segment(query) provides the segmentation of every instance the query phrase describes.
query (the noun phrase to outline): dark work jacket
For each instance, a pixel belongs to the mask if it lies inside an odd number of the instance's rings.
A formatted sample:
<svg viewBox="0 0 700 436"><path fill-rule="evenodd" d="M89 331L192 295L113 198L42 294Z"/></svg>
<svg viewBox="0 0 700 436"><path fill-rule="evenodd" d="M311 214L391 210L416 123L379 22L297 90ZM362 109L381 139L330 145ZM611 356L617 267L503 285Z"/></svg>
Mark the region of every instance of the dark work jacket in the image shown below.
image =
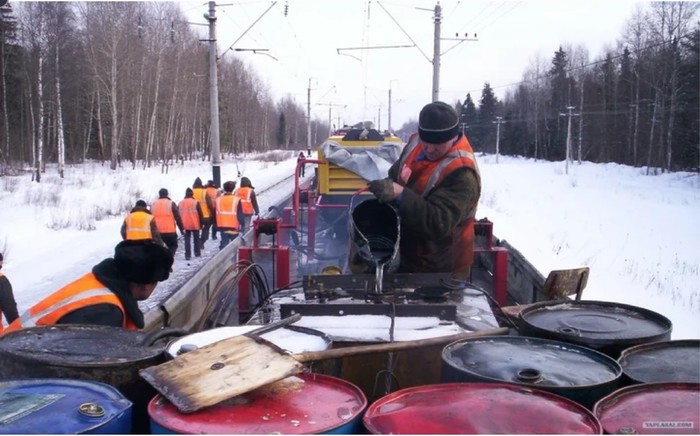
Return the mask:
<svg viewBox="0 0 700 436"><path fill-rule="evenodd" d="M114 265L114 259L108 258L93 267L92 272L100 282L117 296L121 302L125 311L136 326L140 329L144 327L144 318L137 301L131 294L128 282L122 278ZM84 324L101 325L123 327L123 316L120 309L116 306L111 304L96 304L71 312L60 318L57 324Z"/></svg>
<svg viewBox="0 0 700 436"><path fill-rule="evenodd" d="M3 313L8 324L18 318L18 311L11 284L8 278L0 271L0 309Z"/></svg>

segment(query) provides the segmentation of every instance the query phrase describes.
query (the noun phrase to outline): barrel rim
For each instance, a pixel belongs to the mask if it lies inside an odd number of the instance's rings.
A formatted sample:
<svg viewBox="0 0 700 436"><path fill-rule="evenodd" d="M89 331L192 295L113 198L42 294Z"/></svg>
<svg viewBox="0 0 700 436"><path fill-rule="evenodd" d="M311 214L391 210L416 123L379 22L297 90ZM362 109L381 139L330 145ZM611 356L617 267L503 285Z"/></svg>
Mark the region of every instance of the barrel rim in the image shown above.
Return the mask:
<svg viewBox="0 0 700 436"><path fill-rule="evenodd" d="M310 379L314 380L317 379L326 380L327 383L334 383L342 386L358 398L361 404L357 411L349 418L343 422L335 425L331 425L317 430L318 434L328 433L334 430L349 424L363 417L368 407L368 399L362 390L356 385L348 381L341 378L318 373L306 372L289 377L297 377L306 380ZM178 411L176 407L165 397L159 393L148 402L147 409L149 418L158 425L172 431L178 431L164 421L164 414L160 414L155 413L157 404L162 401L170 404L176 412L182 415L187 415ZM217 407L216 404L210 407Z"/></svg>
<svg viewBox="0 0 700 436"><path fill-rule="evenodd" d="M529 393L565 404L571 409L568 410L574 409L589 418L595 427L596 434L602 434L603 427L598 418L588 409L582 405L572 400L557 394L540 389L503 382L497 383L463 382L465 383L442 383L410 387L399 390L380 398L367 407L362 420L365 427L370 433L381 434L374 426L370 420L379 415L375 413L378 408L389 402L405 396L423 392L434 391L450 391L466 387L472 390L491 390L504 389L521 393Z"/></svg>
<svg viewBox="0 0 700 436"><path fill-rule="evenodd" d="M595 300L554 300L535 303L530 306L523 309L518 316L519 322L536 332L559 336L580 344L589 344L595 346L612 346L619 345L626 342L631 343L647 343L650 339L663 337L672 333L672 321L665 316L657 312L644 308L628 304ZM561 332L547 329L534 325L526 319L527 316L551 306L563 305L561 304L568 304L581 307L590 306L604 306L621 308L646 315L653 319L653 321L663 323L664 330L652 335L621 339L596 338L585 336L579 336L567 335Z"/></svg>
<svg viewBox="0 0 700 436"><path fill-rule="evenodd" d="M676 346L683 346L696 347L700 349L700 339L681 339L677 340L657 341L635 345L624 349L617 361L622 365L623 360L635 354L652 349L656 350L660 349L669 348Z"/></svg>
<svg viewBox="0 0 700 436"><path fill-rule="evenodd" d="M607 407L614 406L620 399L641 393L648 393L650 390L655 392L667 388L677 388L689 391L700 391L700 383L682 382L650 382L652 383L635 384L618 389L602 398L596 402L592 410L595 416L600 420L600 415L605 411Z"/></svg>
<svg viewBox="0 0 700 436"><path fill-rule="evenodd" d="M539 385L528 383L513 381L506 381L502 379L487 376L469 371L469 373L485 379L496 382L512 384L519 386L551 391L556 390L588 389L605 385L616 381L620 379L623 373L622 367L615 359L599 351L580 345L551 339L523 336L484 336L476 338L469 338L453 342L444 347L441 354L442 362L454 369L463 371L465 368L458 367L452 364L449 360L445 359L445 354L451 346L468 342L482 342L490 340L505 341L510 341L514 342L527 340L532 341L550 343L554 345L577 349L577 351L585 351L587 355L591 354L597 361L607 363L608 367L615 370L615 377L595 384L570 386L548 385Z"/></svg>
<svg viewBox="0 0 700 436"><path fill-rule="evenodd" d="M8 332L5 333L0 336L0 356L6 357L24 363L38 363L47 364L53 367L64 368L112 368L117 364L122 363L126 365L135 365L141 363L149 362L164 356L164 347L139 347L139 349L153 351L149 355L140 357L136 356L130 356L123 361L112 360L110 361L77 361L73 362L59 361L54 360L56 357L46 353L30 355L28 352L16 353L3 347L4 339L28 335L36 331L40 332L44 331L51 332L63 330L68 331L73 330L94 328L95 331L100 330L126 332L130 331L119 327L85 324L61 324L59 325L34 326ZM144 335L140 332L132 332L136 335Z"/></svg>

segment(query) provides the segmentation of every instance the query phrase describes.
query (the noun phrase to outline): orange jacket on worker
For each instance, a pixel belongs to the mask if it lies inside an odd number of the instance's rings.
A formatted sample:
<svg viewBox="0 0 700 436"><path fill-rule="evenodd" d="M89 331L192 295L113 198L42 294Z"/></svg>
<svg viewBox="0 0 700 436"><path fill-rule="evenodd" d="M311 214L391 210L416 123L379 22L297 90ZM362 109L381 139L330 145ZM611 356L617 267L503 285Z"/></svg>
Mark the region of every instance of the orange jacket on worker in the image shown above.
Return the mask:
<svg viewBox="0 0 700 436"><path fill-rule="evenodd" d="M55 324L64 316L76 310L99 304L110 304L119 308L122 313L124 321L122 327L132 330L137 330L136 326L127 315L121 302L115 294L98 281L93 273L88 273L79 279L65 286L37 303L22 314L6 328L4 332L17 330L22 328Z"/></svg>

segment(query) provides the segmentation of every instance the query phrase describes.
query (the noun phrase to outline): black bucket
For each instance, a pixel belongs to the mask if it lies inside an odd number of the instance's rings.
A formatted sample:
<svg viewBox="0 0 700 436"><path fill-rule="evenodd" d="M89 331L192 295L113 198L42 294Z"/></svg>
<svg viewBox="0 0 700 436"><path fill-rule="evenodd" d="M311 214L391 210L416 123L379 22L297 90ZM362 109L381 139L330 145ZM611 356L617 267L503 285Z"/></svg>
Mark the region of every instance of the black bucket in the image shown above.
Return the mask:
<svg viewBox="0 0 700 436"><path fill-rule="evenodd" d="M399 215L395 208L388 204L382 203L375 199L367 199L351 208L349 220L349 270L354 273L375 273L378 265L384 265L384 272L390 273L395 272L399 265L400 221Z"/></svg>
<svg viewBox="0 0 700 436"><path fill-rule="evenodd" d="M149 347L141 345L148 340L150 335L115 327L88 325L56 325L50 326L32 327L10 332L0 336L0 379L54 378L99 381L115 387L133 403L133 432L138 434L149 433L147 403L157 392L139 376L139 370L165 361L163 347Z"/></svg>
<svg viewBox="0 0 700 436"><path fill-rule="evenodd" d="M640 383L673 382L700 383L700 340L672 340L639 345L625 349L618 360L623 370L623 380L628 384Z"/></svg>
<svg viewBox="0 0 700 436"><path fill-rule="evenodd" d="M671 339L672 321L660 314L644 308L618 303L595 301L549 301L535 304L523 310L519 316L520 325L519 330L521 335L547 338L582 345L602 352L616 359L624 349L641 344Z"/></svg>
<svg viewBox="0 0 700 436"><path fill-rule="evenodd" d="M463 340L451 344L445 347L442 353L442 382L506 382L547 391L568 398L590 409L601 398L618 388L622 370L615 360L599 352L577 345L544 339L512 336L494 336Z"/></svg>

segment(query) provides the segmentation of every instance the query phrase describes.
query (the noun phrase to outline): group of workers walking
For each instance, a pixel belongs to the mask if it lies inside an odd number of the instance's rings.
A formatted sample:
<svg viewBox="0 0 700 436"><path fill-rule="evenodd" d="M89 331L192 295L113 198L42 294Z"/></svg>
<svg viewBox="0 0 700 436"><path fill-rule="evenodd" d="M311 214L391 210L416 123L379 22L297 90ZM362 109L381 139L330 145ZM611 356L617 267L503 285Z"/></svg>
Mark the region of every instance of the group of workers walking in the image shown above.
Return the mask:
<svg viewBox="0 0 700 436"><path fill-rule="evenodd" d="M224 182L222 194L211 180L204 186L199 178L185 192L185 197L177 204L169 198L169 190L162 188L150 211L143 200L139 200L124 221L121 231L123 240L115 247L114 256L95 265L90 272L45 298L18 317L14 298L8 304L7 293L9 282L0 272L0 303L11 330L37 325L76 323L100 324L135 329L144 328L144 318L137 303L150 297L158 282L168 279L177 247L177 229L185 236L185 259L198 256L211 231L213 241L220 237L220 249L249 228L252 216L259 214L254 189L248 178L243 177L239 189L233 181ZM389 203L397 210L401 219L400 260L399 272L451 272L454 279L468 280L473 259L474 217L481 189L480 175L473 151L465 135L459 131L459 118L454 108L442 102L432 102L420 111L418 132L411 136L400 157L391 167L386 178L370 181L367 186L380 203ZM3 259L0 253L0 269Z"/></svg>
<svg viewBox="0 0 700 436"><path fill-rule="evenodd" d="M149 209L145 201L139 199L124 221L121 230L122 240L151 240L165 246L174 257L178 247L178 238L177 229L184 237L185 259L190 260L193 253L195 257L200 257L204 245L209 239L210 231L212 240L217 240L217 232L220 237L219 249L222 249L237 236L245 232L253 215L257 215L259 210L254 190L249 178L242 176L240 188L236 189L236 182L228 181L223 184L222 193L211 179L204 187L201 180L198 176L191 187L186 189L184 198L178 203L170 199L168 190L164 188L160 189L158 198Z"/></svg>

